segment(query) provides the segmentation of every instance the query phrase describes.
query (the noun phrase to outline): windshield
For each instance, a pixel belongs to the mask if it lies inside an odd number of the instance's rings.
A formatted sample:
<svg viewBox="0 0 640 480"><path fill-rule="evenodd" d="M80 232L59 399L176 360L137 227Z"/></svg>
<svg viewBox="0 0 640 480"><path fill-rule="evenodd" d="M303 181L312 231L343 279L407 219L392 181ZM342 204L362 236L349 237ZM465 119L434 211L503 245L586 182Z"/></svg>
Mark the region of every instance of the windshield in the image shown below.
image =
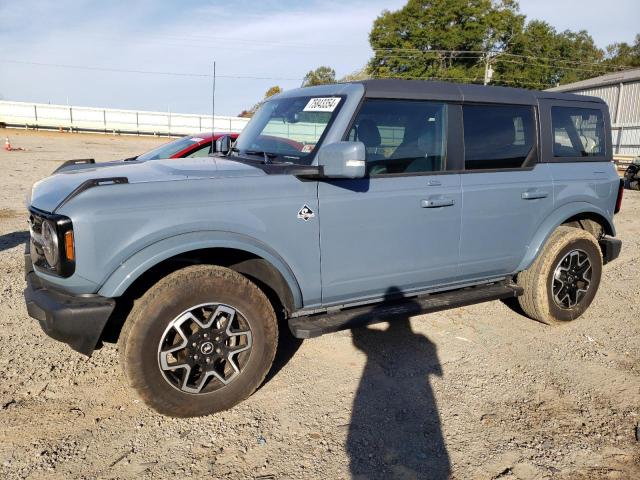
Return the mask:
<svg viewBox="0 0 640 480"><path fill-rule="evenodd" d="M243 131L234 147L234 151L244 154L273 157L278 157L279 161L304 164L311 164L311 155L330 122L337 113L341 105L342 97L330 97L304 96L270 100L263 104Z"/></svg>
<svg viewBox="0 0 640 480"><path fill-rule="evenodd" d="M204 138L187 136L162 145L137 157L137 160L151 160L171 158L175 154L183 150L188 147L196 144L203 140Z"/></svg>

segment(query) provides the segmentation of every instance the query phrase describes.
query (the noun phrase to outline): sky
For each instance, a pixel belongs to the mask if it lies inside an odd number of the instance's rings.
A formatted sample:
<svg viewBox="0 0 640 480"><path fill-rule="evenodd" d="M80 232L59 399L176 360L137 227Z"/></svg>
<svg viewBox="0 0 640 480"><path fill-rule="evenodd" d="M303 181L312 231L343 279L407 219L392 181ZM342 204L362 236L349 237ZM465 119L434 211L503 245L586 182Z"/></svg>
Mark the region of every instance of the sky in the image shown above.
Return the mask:
<svg viewBox="0 0 640 480"><path fill-rule="evenodd" d="M322 65L332 66L340 77L362 68L372 55L367 38L374 19L385 9L395 10L403 6L407 0L199 0L145 0L133 1L55 0L0 0L0 99L114 108L208 114L212 107L212 68L216 61L216 115L235 115L259 101L270 86L278 85L285 89L299 87L306 72ZM640 0L520 0L520 9L528 18L545 20L559 29L588 30L600 48L617 41L632 42L639 30Z"/></svg>

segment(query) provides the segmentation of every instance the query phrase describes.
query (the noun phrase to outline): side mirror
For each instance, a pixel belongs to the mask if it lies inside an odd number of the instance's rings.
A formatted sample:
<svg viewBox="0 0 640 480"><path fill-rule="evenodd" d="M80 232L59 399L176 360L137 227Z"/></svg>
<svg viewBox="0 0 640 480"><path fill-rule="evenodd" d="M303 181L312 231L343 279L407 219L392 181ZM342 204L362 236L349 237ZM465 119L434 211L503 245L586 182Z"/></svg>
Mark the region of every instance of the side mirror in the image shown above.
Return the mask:
<svg viewBox="0 0 640 480"><path fill-rule="evenodd" d="M215 145L215 151L218 153L222 153L223 155L227 155L231 149L231 137L228 135L222 135L216 140Z"/></svg>
<svg viewBox="0 0 640 480"><path fill-rule="evenodd" d="M327 178L344 178L355 179L364 177L366 169L366 150L365 145L361 142L341 141L323 146L318 153L318 164L323 167L323 176Z"/></svg>

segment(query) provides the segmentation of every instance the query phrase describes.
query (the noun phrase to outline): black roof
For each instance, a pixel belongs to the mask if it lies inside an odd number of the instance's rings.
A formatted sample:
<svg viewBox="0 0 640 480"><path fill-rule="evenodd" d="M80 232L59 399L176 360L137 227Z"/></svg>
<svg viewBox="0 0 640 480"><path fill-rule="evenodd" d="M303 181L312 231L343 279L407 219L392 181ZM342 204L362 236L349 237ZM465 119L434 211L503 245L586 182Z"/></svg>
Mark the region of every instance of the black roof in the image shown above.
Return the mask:
<svg viewBox="0 0 640 480"><path fill-rule="evenodd" d="M519 88L503 87L424 80L384 79L374 79L355 82L365 85L365 97L374 98L416 99L435 100L464 101L494 103L510 103L530 105L536 104L538 99L550 99L589 102L605 103L601 98L557 92L531 90Z"/></svg>

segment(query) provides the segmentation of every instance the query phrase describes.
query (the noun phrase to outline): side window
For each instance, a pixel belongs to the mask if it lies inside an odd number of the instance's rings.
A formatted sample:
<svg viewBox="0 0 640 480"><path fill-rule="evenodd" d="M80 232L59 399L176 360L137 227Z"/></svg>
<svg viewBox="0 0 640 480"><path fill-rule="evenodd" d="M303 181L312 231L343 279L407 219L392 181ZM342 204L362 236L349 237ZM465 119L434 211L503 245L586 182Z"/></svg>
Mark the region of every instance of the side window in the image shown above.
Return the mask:
<svg viewBox="0 0 640 480"><path fill-rule="evenodd" d="M601 156L605 154L604 123L602 111L595 109L568 107L551 107L554 144L553 151L555 157L582 157Z"/></svg>
<svg viewBox="0 0 640 480"><path fill-rule="evenodd" d="M382 175L408 173L418 173L440 171L444 169L446 153L446 122L447 106L443 103L420 101L390 100L366 100L357 116L347 139L354 141L359 141L365 144L366 150L367 172L371 175Z"/></svg>
<svg viewBox="0 0 640 480"><path fill-rule="evenodd" d="M188 158L205 157L209 156L209 154L211 150L211 142L208 142L208 143L201 146L197 149L191 152L187 157Z"/></svg>
<svg viewBox="0 0 640 480"><path fill-rule="evenodd" d="M486 169L519 168L524 166L526 161L536 154L536 136L535 119L533 107L513 105L463 105L464 140L465 148L465 170Z"/></svg>

